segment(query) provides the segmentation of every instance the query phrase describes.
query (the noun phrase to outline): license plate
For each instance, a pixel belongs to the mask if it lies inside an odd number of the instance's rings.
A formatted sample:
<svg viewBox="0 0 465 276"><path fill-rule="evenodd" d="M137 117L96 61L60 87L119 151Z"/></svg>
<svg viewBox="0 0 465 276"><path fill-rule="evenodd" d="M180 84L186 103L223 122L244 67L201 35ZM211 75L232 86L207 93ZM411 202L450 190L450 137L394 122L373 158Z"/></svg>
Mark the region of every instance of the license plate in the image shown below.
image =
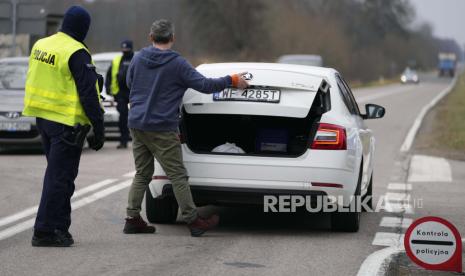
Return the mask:
<svg viewBox="0 0 465 276"><path fill-rule="evenodd" d="M0 122L0 131L8 131L12 132L19 131L30 131L31 129L31 125L30 123L18 122Z"/></svg>
<svg viewBox="0 0 465 276"><path fill-rule="evenodd" d="M276 103L280 102L281 91L277 89L251 89L253 88L243 90L232 88L228 88L224 90L219 92L215 92L213 95L213 101L244 101L259 102Z"/></svg>

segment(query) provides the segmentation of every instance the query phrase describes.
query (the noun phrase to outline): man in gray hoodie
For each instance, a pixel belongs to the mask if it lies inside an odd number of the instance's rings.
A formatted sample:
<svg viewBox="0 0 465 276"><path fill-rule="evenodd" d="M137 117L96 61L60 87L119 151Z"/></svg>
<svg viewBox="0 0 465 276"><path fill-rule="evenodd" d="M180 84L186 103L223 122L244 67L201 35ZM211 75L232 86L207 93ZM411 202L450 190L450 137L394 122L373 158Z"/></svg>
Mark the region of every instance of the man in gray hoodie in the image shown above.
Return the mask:
<svg viewBox="0 0 465 276"><path fill-rule="evenodd" d="M178 136L179 116L179 109L184 93L189 87L203 93L213 93L231 86L243 89L249 85L242 77L243 73L217 78L206 78L196 70L182 57L171 49L174 42L174 27L172 23L166 20L158 20L153 23L150 30L150 38L153 45L142 49L133 59L129 67L127 75L127 83L130 90L129 102L130 106L128 125L133 138L133 152L135 161L136 173L129 194L126 223L123 232L128 234L139 233L155 233L155 227L149 225L140 217L141 205L146 189L152 178L154 171L154 156L159 162L170 181L183 218L188 225L192 236L200 236L218 224L219 218L216 214L206 219L199 216L191 195L187 174L182 159L182 153L180 141Z"/></svg>

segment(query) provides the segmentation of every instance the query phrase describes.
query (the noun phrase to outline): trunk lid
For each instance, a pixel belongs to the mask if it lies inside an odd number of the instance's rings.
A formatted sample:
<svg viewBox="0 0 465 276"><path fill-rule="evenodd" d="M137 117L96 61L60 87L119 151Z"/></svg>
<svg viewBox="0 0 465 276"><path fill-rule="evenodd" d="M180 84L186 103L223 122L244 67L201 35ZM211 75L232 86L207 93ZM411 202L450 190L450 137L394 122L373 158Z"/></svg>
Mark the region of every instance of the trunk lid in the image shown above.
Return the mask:
<svg viewBox="0 0 465 276"><path fill-rule="evenodd" d="M302 72L298 70L284 69L279 69L269 66L270 68L263 64L247 65L239 64L227 64L203 65L197 68L199 72L208 77L212 78L219 77L239 72L248 72L250 88L258 91L273 90L280 90L280 96L279 102L236 101L218 101L214 100L214 95L207 94L203 94L192 89L187 90L183 100L183 105L188 114L234 114L251 115L276 116L300 118L305 118L308 114L316 97L320 97L321 106L319 111L322 114L330 110L329 88L330 86L325 77Z"/></svg>

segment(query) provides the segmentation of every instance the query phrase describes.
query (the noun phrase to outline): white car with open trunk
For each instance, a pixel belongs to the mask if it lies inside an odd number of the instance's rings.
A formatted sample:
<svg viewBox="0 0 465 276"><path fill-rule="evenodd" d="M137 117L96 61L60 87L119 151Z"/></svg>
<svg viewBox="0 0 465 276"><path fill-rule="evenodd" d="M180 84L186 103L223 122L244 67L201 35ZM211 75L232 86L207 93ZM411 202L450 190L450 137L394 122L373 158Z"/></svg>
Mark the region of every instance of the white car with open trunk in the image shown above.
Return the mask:
<svg viewBox="0 0 465 276"><path fill-rule="evenodd" d="M354 195L371 196L372 190L373 160L375 141L371 130L365 126L364 119L381 118L385 111L383 107L371 104L366 105L367 114L361 114L350 89L341 76L336 70L328 68L282 64L260 63L224 63L200 65L197 70L208 77L218 77L237 72L249 72L245 77L251 86L244 90L229 88L213 94L205 94L189 89L184 96L180 113L182 117L180 129L184 162L189 176L189 181L195 202L200 205L263 204L264 195L299 195L315 197L327 195L343 197L343 206L349 205ZM175 220L178 209L171 185L160 165L156 163L155 173L146 195L146 208L148 220L152 222L170 222ZM360 212L336 212L332 214L332 229L345 231L358 231ZM226 143L235 143L235 151L218 152L215 148Z"/></svg>

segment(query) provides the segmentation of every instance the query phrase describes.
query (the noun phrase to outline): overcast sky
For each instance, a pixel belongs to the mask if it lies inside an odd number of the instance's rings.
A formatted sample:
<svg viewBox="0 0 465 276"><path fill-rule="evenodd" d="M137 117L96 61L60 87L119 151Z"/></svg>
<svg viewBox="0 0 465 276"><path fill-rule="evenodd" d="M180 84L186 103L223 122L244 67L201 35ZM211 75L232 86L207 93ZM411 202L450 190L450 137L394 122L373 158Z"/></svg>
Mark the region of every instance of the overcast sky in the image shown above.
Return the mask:
<svg viewBox="0 0 465 276"><path fill-rule="evenodd" d="M433 26L435 35L442 38L455 38L463 48L465 44L465 0L410 0L412 4L416 8L417 21L429 21Z"/></svg>

